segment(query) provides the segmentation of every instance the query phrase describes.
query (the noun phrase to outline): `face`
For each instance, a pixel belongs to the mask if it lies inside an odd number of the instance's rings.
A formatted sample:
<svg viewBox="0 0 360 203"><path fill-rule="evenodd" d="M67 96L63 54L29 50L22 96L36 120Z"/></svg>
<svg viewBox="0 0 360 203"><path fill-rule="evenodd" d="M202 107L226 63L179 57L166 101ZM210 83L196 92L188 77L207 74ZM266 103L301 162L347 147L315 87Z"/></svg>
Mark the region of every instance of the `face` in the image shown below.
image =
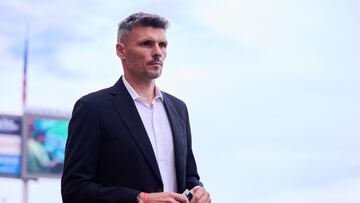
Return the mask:
<svg viewBox="0 0 360 203"><path fill-rule="evenodd" d="M41 134L43 135L39 135L36 139L37 141L41 143L45 143L46 138L45 135Z"/></svg>
<svg viewBox="0 0 360 203"><path fill-rule="evenodd" d="M126 42L118 43L116 47L118 56L121 58L123 64L124 72L128 79L133 79L145 81L151 81L157 78L161 75L162 71L163 63L166 57L167 51L166 53L167 42L165 30L160 28L147 27L143 27L139 26L132 29L125 41Z"/></svg>

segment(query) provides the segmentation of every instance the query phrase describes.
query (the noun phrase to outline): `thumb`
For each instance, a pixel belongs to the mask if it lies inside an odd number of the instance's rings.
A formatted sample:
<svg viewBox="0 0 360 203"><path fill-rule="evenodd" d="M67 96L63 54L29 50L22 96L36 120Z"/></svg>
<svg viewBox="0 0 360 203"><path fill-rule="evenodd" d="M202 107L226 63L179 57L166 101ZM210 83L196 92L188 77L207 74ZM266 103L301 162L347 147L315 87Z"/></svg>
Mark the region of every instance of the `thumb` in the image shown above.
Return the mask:
<svg viewBox="0 0 360 203"><path fill-rule="evenodd" d="M200 186L195 186L195 187L191 189L191 193L193 194L200 188L202 187Z"/></svg>
<svg viewBox="0 0 360 203"><path fill-rule="evenodd" d="M189 202L186 196L182 194L179 194L175 193L173 197L175 200L181 203L189 203Z"/></svg>

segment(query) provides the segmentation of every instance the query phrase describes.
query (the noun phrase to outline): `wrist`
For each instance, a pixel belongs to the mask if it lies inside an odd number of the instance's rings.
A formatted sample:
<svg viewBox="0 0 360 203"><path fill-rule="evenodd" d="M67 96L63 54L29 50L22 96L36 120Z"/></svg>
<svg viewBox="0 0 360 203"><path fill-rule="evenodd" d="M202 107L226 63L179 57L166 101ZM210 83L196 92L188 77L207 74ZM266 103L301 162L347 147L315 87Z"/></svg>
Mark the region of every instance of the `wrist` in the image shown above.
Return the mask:
<svg viewBox="0 0 360 203"><path fill-rule="evenodd" d="M137 203L147 203L147 197L148 193L142 192L140 192L137 197Z"/></svg>
<svg viewBox="0 0 360 203"><path fill-rule="evenodd" d="M136 198L137 200L137 203L143 203L142 196L142 192L140 192L140 194L139 192Z"/></svg>

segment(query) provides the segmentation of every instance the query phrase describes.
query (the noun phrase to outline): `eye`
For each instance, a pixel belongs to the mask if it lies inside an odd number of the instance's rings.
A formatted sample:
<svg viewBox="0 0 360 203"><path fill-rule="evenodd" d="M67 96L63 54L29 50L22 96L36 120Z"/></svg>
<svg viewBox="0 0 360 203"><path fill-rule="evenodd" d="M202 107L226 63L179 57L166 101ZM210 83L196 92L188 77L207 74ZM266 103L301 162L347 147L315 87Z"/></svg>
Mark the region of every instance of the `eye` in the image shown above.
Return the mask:
<svg viewBox="0 0 360 203"><path fill-rule="evenodd" d="M141 41L140 46L151 46L152 42L151 44L151 41L147 40L142 42Z"/></svg>
<svg viewBox="0 0 360 203"><path fill-rule="evenodd" d="M159 47L164 48L168 47L167 46L167 43L165 42L161 42L160 44L159 42Z"/></svg>

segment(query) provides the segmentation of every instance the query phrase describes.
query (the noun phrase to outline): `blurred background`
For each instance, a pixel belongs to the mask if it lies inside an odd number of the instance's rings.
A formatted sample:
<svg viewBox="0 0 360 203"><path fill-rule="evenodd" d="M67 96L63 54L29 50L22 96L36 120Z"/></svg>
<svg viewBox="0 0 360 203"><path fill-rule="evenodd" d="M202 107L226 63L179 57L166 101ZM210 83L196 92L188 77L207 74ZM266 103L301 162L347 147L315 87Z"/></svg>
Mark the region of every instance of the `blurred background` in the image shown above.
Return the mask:
<svg viewBox="0 0 360 203"><path fill-rule="evenodd" d="M22 115L22 99L24 52L24 41L28 36L27 83L27 99L26 110L34 112L58 112L69 115L76 100L84 94L113 85L122 73L121 64L115 53L116 32L118 22L132 13L142 11L160 14L170 20L171 25L167 32L169 44L167 57L162 77L156 82L161 89L177 96L188 104L192 128L193 147L202 181L211 194L214 203L244 202L249 203L360 203L360 93L360 25L360 1L352 0L254 0L250 1L240 0L159 1L141 0L128 1L110 0L0 0L0 114ZM29 182L29 203L61 203L60 180L56 178L40 178ZM21 203L23 189L20 179L0 177L0 203Z"/></svg>

